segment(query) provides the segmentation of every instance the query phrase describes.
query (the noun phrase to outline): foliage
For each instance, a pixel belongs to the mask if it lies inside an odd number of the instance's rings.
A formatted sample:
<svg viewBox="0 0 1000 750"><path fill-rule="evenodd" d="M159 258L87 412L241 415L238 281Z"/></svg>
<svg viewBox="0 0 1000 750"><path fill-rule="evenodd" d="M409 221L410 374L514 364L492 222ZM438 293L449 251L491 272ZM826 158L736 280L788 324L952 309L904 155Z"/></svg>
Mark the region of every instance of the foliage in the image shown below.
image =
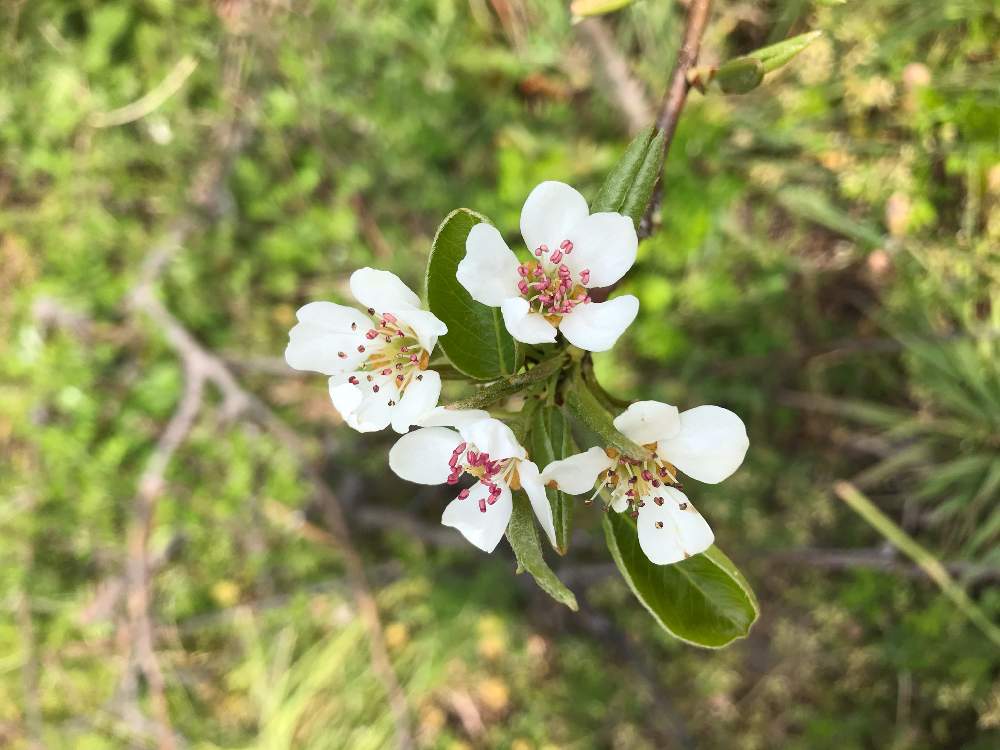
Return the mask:
<svg viewBox="0 0 1000 750"><path fill-rule="evenodd" d="M718 653L692 649L662 636L608 564L597 507L574 506L575 561L549 560L581 605L577 615L539 594L503 548L491 557L437 543L389 512L434 528L446 495L407 488L386 475L382 438L358 440L337 429L323 384L269 371L259 359L279 353L297 305L313 298L343 299L348 269L369 263L393 269L417 289L437 225L454 206L475 206L501 227L514 227L523 196L540 180L556 177L594 196L624 148L624 129L601 73L592 71L563 3L428 1L276 2L45 1L3 3L0 92L0 572L0 745L14 747L126 748L149 739L121 717L118 583L138 476L182 393L184 375L159 330L130 314L127 297L146 257L196 190L191 181L230 120L247 132L205 228L192 236L163 279L161 298L200 340L233 361L243 382L315 440L373 576L388 643L424 747L989 748L998 744L1000 656L931 583L900 570L822 565L816 550L881 552L881 537L829 496L832 479L853 477L878 506L957 573L968 594L994 623L1000 614L996 575L996 504L987 457L995 457L998 198L998 16L992 1L716 4L702 61L726 61L813 28L825 34L744 97L692 93L668 161L662 229L641 245L638 270L622 288L641 298L642 313L614 356L597 356L594 369L607 391L683 404L720 403L743 415L753 443L747 465L722 488L700 487L702 510L756 589L764 615L749 637ZM274 504L317 523L322 517L287 445L213 408L204 413L169 471L150 549L162 559L154 590L158 650L175 728L197 747L379 747L393 732L344 581L340 555L269 519ZM660 92L681 32L682 4L641 2L605 18L649 91ZM199 63L174 95L132 123L98 129L92 121L153 91L188 54Z"/></svg>

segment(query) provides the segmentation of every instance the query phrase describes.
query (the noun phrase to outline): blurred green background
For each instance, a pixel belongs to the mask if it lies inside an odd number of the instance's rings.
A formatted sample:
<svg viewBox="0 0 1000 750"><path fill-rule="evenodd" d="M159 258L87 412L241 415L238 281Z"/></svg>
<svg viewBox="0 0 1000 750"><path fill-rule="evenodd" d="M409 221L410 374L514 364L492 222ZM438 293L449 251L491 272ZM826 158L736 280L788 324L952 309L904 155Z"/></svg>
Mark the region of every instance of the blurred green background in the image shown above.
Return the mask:
<svg viewBox="0 0 1000 750"><path fill-rule="evenodd" d="M725 485L689 487L723 547L750 577L763 611L750 637L721 652L692 649L662 635L617 577L600 535L599 507L581 508L573 550L553 565L582 601L577 615L552 602L514 568L507 545L485 557L437 522L448 492L401 483L386 471L390 434L359 436L338 423L322 377L289 372L280 357L298 305L317 298L347 302L346 277L361 264L392 269L417 288L436 225L455 206L473 207L512 231L525 195L541 179L566 180L591 196L626 144L630 127L607 58L622 55L654 106L666 81L683 28L684 3L643 0L595 25L571 25L566 3L535 0L5 0L0 19L0 747L385 748L411 735L419 748L992 748L1000 746L1000 651L922 573L830 492L834 480L848 478L948 567L991 621L1000 616L1000 13L994 0L716 2L701 60L711 64L812 28L827 34L751 95L692 94L669 159L661 230L644 243L624 289L641 297L641 316L597 372L622 397L725 405L745 418L752 444L745 466ZM166 427L184 401L185 377L174 319L234 378L226 392L209 376L201 405L156 483ZM351 553L327 534L331 492L339 499L382 621L376 649ZM387 654L406 701L395 722L378 653ZM130 572L146 550L148 602Z"/></svg>

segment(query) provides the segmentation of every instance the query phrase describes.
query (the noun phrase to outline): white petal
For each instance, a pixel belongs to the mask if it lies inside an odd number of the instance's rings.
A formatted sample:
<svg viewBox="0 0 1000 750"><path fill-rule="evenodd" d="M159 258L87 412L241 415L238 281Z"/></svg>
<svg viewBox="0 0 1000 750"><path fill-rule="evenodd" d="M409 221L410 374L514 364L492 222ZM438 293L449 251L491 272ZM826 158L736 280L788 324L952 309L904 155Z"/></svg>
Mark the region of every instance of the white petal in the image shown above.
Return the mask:
<svg viewBox="0 0 1000 750"><path fill-rule="evenodd" d="M406 433L412 425L421 424L421 419L433 410L437 405L441 391L441 382L440 375L435 371L427 370L414 377L409 383L391 413L391 423L394 430L400 433Z"/></svg>
<svg viewBox="0 0 1000 750"><path fill-rule="evenodd" d="M629 507L629 498L622 492L618 493L613 493L611 507L616 512L621 513L626 511Z"/></svg>
<svg viewBox="0 0 1000 750"><path fill-rule="evenodd" d="M359 387L346 383L335 385L332 378L329 384L329 391L334 407L346 422L352 421L355 413L359 407L364 397L363 393Z"/></svg>
<svg viewBox="0 0 1000 750"><path fill-rule="evenodd" d="M636 317L639 306L639 300L631 295L623 295L602 303L589 302L577 305L572 312L564 316L559 323L559 329L570 343L580 348L594 352L606 351L614 346L615 342Z"/></svg>
<svg viewBox="0 0 1000 750"><path fill-rule="evenodd" d="M332 376L329 380L329 392L335 407L349 426L360 432L380 431L389 425L392 407L388 403L399 400L399 393L391 376L384 376L358 371L352 373L342 373ZM355 386L347 381L352 375L359 381Z"/></svg>
<svg viewBox="0 0 1000 750"><path fill-rule="evenodd" d="M749 446L749 441L744 423L736 414L724 408L712 405L703 405L680 413L680 431L676 436L658 443L657 453L685 474L699 481L712 484L723 481L741 465Z"/></svg>
<svg viewBox="0 0 1000 750"><path fill-rule="evenodd" d="M519 461L518 466L518 474L522 488L525 490L537 520L546 534L552 546L556 548L556 536L552 511L549 501L536 464L530 461Z"/></svg>
<svg viewBox="0 0 1000 750"><path fill-rule="evenodd" d="M688 500L684 494L675 488L663 487L657 496L663 499L661 506L657 504L654 496L644 497L637 521L638 535L641 548L652 563L659 565L672 564L705 551L714 542L714 535L708 524Z"/></svg>
<svg viewBox="0 0 1000 750"><path fill-rule="evenodd" d="M504 299L518 296L518 261L514 254L508 247L499 231L490 224L480 223L472 228L466 240L466 254L457 267L457 280L467 290L474 300L488 306L498 307Z"/></svg>
<svg viewBox="0 0 1000 750"><path fill-rule="evenodd" d="M640 401L632 404L623 412L614 419L613 423L616 429L631 440L641 445L645 445L676 436L680 431L680 419L678 409L674 406L655 401Z"/></svg>
<svg viewBox="0 0 1000 750"><path fill-rule="evenodd" d="M554 343L556 338L556 328L549 323L540 313L529 313L530 307L528 301L520 297L512 297L503 301L500 306L505 326L512 337L523 343L531 344Z"/></svg>
<svg viewBox="0 0 1000 750"><path fill-rule="evenodd" d="M503 536L508 524L512 511L512 499L510 489L500 481L496 484L503 490L493 505L487 505L485 512L480 510L479 501L489 496L489 489L478 482L471 487L469 496L464 499L454 499L445 509L442 516L442 524L457 529L471 543L488 554L493 551Z"/></svg>
<svg viewBox="0 0 1000 750"><path fill-rule="evenodd" d="M561 242L568 238L570 230L589 215L587 203L583 196L572 187L561 182L547 181L535 187L526 200L521 212L520 223L521 234L529 250L533 251L542 245L546 245L550 251L557 249Z"/></svg>
<svg viewBox="0 0 1000 750"><path fill-rule="evenodd" d="M560 490L569 494L582 494L593 490L600 474L610 468L614 462L606 454L604 450L598 447L593 447L585 452L552 462L545 467L541 474L542 484L547 484L551 481L555 482Z"/></svg>
<svg viewBox="0 0 1000 750"><path fill-rule="evenodd" d="M394 274L390 272L366 267L353 272L350 279L350 287L353 295L364 307L373 309L379 313L394 312L400 309L417 308L421 306L419 297Z"/></svg>
<svg viewBox="0 0 1000 750"><path fill-rule="evenodd" d="M454 427L459 428L490 417L488 411L476 409L455 409L439 406L425 415L419 420L418 424L425 427L436 426Z"/></svg>
<svg viewBox="0 0 1000 750"><path fill-rule="evenodd" d="M464 439L479 452L485 452L489 454L491 460L500 460L508 458L525 458L527 454L525 450L518 442L512 430L504 423L492 417L474 422L459 427L459 431Z"/></svg>
<svg viewBox="0 0 1000 750"><path fill-rule="evenodd" d="M389 454L389 464L392 471L405 480L423 484L444 484L451 472L448 463L455 449L462 441L461 436L453 430L442 427L430 427L419 429L402 436L391 448Z"/></svg>
<svg viewBox="0 0 1000 750"><path fill-rule="evenodd" d="M576 274L586 269L590 272L587 287L607 287L620 280L635 262L638 244L638 238L631 218L617 213L595 213L572 227L568 239L574 244L571 252L564 256L563 262Z"/></svg>
<svg viewBox="0 0 1000 750"><path fill-rule="evenodd" d="M438 336L447 335L448 329L444 323L429 311L416 308L406 308L400 307L395 309L395 314L400 322L412 328L421 346L425 351L430 352L434 349Z"/></svg>
<svg viewBox="0 0 1000 750"><path fill-rule="evenodd" d="M330 302L320 301L307 304L297 311L298 324L291 329L285 355L287 363L295 369L315 371L330 375L356 369L378 345L371 347L363 335L371 326L371 321L358 310ZM358 344L366 345L366 352L357 352ZM341 352L346 356L339 356Z"/></svg>

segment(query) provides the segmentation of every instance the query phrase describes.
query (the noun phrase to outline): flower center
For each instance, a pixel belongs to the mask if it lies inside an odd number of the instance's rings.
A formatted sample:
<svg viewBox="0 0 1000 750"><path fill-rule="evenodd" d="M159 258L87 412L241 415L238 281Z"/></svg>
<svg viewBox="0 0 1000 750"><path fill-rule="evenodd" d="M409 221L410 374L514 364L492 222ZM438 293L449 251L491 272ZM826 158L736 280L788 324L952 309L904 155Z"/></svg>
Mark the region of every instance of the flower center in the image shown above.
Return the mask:
<svg viewBox="0 0 1000 750"><path fill-rule="evenodd" d="M480 498L478 502L480 511L485 513L488 506L495 504L502 492L497 480L509 481L515 467L514 459L492 460L488 453L479 451L465 442L461 442L454 450L448 462L451 472L447 479L449 485L457 484L463 474L474 476L488 489L488 496ZM458 494L456 499L463 500L470 496L470 488L464 488Z"/></svg>
<svg viewBox="0 0 1000 750"><path fill-rule="evenodd" d="M360 353L370 352L364 362L359 365L358 370L369 373L364 377L371 384L376 374L382 376L394 376L394 383L401 394L413 379L422 380L421 372L427 369L430 357L428 352L422 348L413 330L408 326L402 323L391 313L377 314L374 309L368 308L367 312L373 321L373 327L364 333L365 339L372 342L382 338L384 345L378 346L359 344L356 350ZM354 385L360 385L360 378L352 374L347 381ZM374 393L378 393L380 386L374 382L371 387ZM345 360L348 356L346 352L337 352L340 358ZM357 331L358 325L352 322L352 331ZM389 406L394 406L396 402L389 400Z"/></svg>
<svg viewBox="0 0 1000 750"><path fill-rule="evenodd" d="M569 255L573 249L573 243L565 239L553 252L544 243L534 250L534 255L538 258L547 257L550 267L539 261L530 261L519 264L518 271L520 278L518 288L523 298L528 301L531 311L540 313L547 317L560 317L569 313L579 304L589 303L590 299L586 287L590 280L590 269L585 269L575 274L561 261L565 255Z"/></svg>
<svg viewBox="0 0 1000 750"><path fill-rule="evenodd" d="M612 448L606 448L606 454L616 463L598 477L597 490L608 488L615 503L626 501L633 517L637 517L639 508L643 507L646 501L651 498L654 503L661 506L666 501L659 489L666 486L683 489L682 485L678 482L675 467L657 456L654 445L645 446L651 450L651 458L644 461L636 460L622 454Z"/></svg>

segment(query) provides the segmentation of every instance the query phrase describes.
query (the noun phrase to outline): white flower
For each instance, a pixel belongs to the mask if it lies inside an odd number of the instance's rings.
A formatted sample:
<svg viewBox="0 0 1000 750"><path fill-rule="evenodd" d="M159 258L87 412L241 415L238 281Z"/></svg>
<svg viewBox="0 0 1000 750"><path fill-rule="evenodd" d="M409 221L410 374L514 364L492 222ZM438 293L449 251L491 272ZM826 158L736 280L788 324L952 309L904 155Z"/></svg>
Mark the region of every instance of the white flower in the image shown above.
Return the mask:
<svg viewBox="0 0 1000 750"><path fill-rule="evenodd" d="M704 405L679 413L676 407L653 401L635 402L614 420L615 427L629 439L650 449L651 459L644 461L632 459L611 448L605 450L597 447L552 463L542 471L542 483L554 482L561 490L570 494L582 494L596 487L610 490L613 510L621 512L631 508L636 518L640 545L647 557L656 565L675 563L706 550L715 541L712 530L683 493L677 479L677 470L699 481L716 484L731 475L741 464L750 445L744 424L736 414L719 406Z"/></svg>
<svg viewBox="0 0 1000 750"><path fill-rule="evenodd" d="M403 434L437 405L441 389L440 374L426 368L438 337L447 333L445 324L428 311L421 309L419 298L394 273L363 267L350 277L351 292L357 301L367 309L367 315L353 308L323 301L308 303L297 311L298 323L291 329L285 355L287 363L295 369L316 371L330 375L329 390L334 405L349 426L361 432L379 431L391 423L394 430Z"/></svg>
<svg viewBox="0 0 1000 750"><path fill-rule="evenodd" d="M527 454L507 425L491 417L469 422L466 413L457 412L458 431L440 426L420 428L401 437L390 450L389 461L391 469L404 480L424 484L457 484L464 473L477 479L472 486L461 490L443 511L442 523L459 531L470 542L485 552L492 552L504 534L512 512L512 490L524 489L539 522L553 545L556 541L552 512L536 465L527 459Z"/></svg>
<svg viewBox="0 0 1000 750"><path fill-rule="evenodd" d="M457 267L457 279L477 302L500 309L507 329L517 341L530 344L553 343L558 329L572 345L591 351L608 351L637 315L639 303L636 297L627 294L602 303L592 302L587 289L612 286L633 266L639 242L631 218L612 212L590 214L585 198L570 186L549 180L538 185L527 198L519 218L522 237L537 260L520 263L495 227L482 222L471 229L466 242L466 255Z"/></svg>

